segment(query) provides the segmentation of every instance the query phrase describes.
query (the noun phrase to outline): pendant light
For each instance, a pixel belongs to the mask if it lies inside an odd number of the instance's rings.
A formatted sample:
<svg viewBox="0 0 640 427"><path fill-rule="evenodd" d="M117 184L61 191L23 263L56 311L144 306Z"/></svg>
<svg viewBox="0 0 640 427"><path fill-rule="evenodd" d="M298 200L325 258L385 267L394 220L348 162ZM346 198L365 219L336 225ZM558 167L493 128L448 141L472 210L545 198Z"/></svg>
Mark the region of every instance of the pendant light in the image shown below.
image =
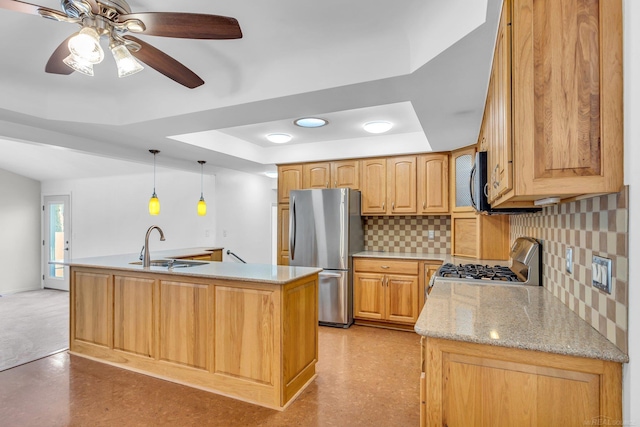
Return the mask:
<svg viewBox="0 0 640 427"><path fill-rule="evenodd" d="M201 166L201 196L198 202L197 207L197 212L199 216L205 216L207 208L206 203L203 196L203 165L207 162L203 160L199 160L198 162Z"/></svg>
<svg viewBox="0 0 640 427"><path fill-rule="evenodd" d="M157 150L150 150L148 151L154 155L154 171L153 176L154 174L153 187L153 193L149 202L149 214L154 216L160 214L160 203L155 190L156 166L156 155L161 151Z"/></svg>

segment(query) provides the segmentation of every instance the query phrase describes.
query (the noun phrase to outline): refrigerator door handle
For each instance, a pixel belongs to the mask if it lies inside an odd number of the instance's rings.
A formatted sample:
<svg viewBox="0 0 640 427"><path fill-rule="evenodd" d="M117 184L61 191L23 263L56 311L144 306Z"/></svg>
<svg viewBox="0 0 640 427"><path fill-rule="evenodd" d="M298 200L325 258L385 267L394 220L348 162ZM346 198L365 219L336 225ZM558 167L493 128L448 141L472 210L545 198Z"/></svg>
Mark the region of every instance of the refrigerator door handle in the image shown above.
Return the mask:
<svg viewBox="0 0 640 427"><path fill-rule="evenodd" d="M320 276L331 277L338 278L343 276L340 274L332 273L328 273L323 271L319 273Z"/></svg>
<svg viewBox="0 0 640 427"><path fill-rule="evenodd" d="M289 225L289 239L290 259L293 260L295 259L295 253L296 231L296 212L295 197L292 197L291 204L291 211Z"/></svg>

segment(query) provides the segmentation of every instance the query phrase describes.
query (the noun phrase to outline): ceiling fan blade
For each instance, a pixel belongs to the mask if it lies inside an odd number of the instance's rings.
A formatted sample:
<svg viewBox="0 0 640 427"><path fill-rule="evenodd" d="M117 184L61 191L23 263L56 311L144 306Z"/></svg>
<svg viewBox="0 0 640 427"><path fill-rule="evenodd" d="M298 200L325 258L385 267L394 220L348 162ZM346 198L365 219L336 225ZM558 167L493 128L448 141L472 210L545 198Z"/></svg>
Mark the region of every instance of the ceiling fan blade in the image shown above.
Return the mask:
<svg viewBox="0 0 640 427"><path fill-rule="evenodd" d="M138 20L143 22L146 28L141 34L178 38L201 39L235 39L242 38L242 32L236 18L215 15L184 13L158 12L147 12L145 13L135 13L119 16L118 22L122 23L128 20Z"/></svg>
<svg viewBox="0 0 640 427"><path fill-rule="evenodd" d="M180 84L191 89L195 88L204 84L204 81L192 71L176 60L158 49L139 39L132 36L127 35L123 37L138 44L142 47L137 51L130 51L135 58Z"/></svg>
<svg viewBox="0 0 640 427"><path fill-rule="evenodd" d="M45 71L48 73L64 75L68 75L74 72L72 68L63 63L63 59L67 57L70 52L68 48L68 40L76 34L72 34L59 45L53 53L49 59L45 67Z"/></svg>
<svg viewBox="0 0 640 427"><path fill-rule="evenodd" d="M35 15L39 15L39 10L43 10L48 11L54 14L61 14L61 12L56 10L45 7L24 2L16 0L0 0L0 8Z"/></svg>

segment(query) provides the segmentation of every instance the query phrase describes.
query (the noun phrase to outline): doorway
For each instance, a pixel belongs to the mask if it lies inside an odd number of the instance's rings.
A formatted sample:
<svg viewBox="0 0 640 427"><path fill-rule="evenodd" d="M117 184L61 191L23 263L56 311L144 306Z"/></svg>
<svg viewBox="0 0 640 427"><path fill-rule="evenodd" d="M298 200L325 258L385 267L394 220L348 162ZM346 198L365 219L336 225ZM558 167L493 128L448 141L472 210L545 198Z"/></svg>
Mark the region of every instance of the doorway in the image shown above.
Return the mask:
<svg viewBox="0 0 640 427"><path fill-rule="evenodd" d="M44 196L43 201L43 269L43 287L48 288L69 291L69 279L68 274L69 268L62 265L54 264L50 264L50 262L68 262L70 259L70 239L71 235L70 224L70 198L67 194L60 196Z"/></svg>

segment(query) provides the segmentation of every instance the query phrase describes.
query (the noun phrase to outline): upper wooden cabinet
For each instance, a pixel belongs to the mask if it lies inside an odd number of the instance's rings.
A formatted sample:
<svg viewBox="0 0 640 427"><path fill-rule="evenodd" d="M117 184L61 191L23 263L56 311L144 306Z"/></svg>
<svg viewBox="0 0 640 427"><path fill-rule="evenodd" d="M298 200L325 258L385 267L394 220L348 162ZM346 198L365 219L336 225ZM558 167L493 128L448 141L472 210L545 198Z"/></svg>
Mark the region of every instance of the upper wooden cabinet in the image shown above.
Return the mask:
<svg viewBox="0 0 640 427"><path fill-rule="evenodd" d="M401 157L366 159L361 161L362 175L362 214L386 215L401 214L417 214L416 192L417 176L416 156L403 156Z"/></svg>
<svg viewBox="0 0 640 427"><path fill-rule="evenodd" d="M449 213L449 156L445 153L436 153L417 156L417 191L418 213L423 214Z"/></svg>
<svg viewBox="0 0 640 427"><path fill-rule="evenodd" d="M320 188L350 188L358 191L360 178L359 167L359 161L355 160L344 160L346 161L323 162L303 164L303 188L307 189Z"/></svg>
<svg viewBox="0 0 640 427"><path fill-rule="evenodd" d="M302 165L282 165L278 167L278 203L289 203L289 194L290 190L302 189Z"/></svg>
<svg viewBox="0 0 640 427"><path fill-rule="evenodd" d="M388 199L387 208L391 214L417 214L417 193L416 189L417 179L417 163L416 156L404 156L402 157L395 157L387 159L387 173Z"/></svg>
<svg viewBox="0 0 640 427"><path fill-rule="evenodd" d="M339 161L331 162L331 172L332 188L350 188L356 190L360 190L360 162L357 160L347 160L343 161Z"/></svg>
<svg viewBox="0 0 640 427"><path fill-rule="evenodd" d="M450 165L451 163L450 174L451 179L450 204L452 213L459 212L475 212L471 202L470 181L471 170L475 161L475 147L472 146L451 152Z"/></svg>
<svg viewBox="0 0 640 427"><path fill-rule="evenodd" d="M363 215L372 214L384 215L387 214L387 171L387 162L385 158L378 158L376 159L366 159L361 161L362 180L361 181L362 186L361 203L361 210Z"/></svg>
<svg viewBox="0 0 640 427"><path fill-rule="evenodd" d="M302 187L305 189L321 188L319 189L329 188L331 181L331 164L328 162L322 162L320 163L309 163L302 166L303 170L302 175L303 179L303 183Z"/></svg>
<svg viewBox="0 0 640 427"><path fill-rule="evenodd" d="M621 0L507 0L504 5L497 42L487 110L487 127L490 200L496 206L506 202L526 202L549 197L565 198L592 193L617 192L622 185L623 146L622 59L622 17Z"/></svg>

